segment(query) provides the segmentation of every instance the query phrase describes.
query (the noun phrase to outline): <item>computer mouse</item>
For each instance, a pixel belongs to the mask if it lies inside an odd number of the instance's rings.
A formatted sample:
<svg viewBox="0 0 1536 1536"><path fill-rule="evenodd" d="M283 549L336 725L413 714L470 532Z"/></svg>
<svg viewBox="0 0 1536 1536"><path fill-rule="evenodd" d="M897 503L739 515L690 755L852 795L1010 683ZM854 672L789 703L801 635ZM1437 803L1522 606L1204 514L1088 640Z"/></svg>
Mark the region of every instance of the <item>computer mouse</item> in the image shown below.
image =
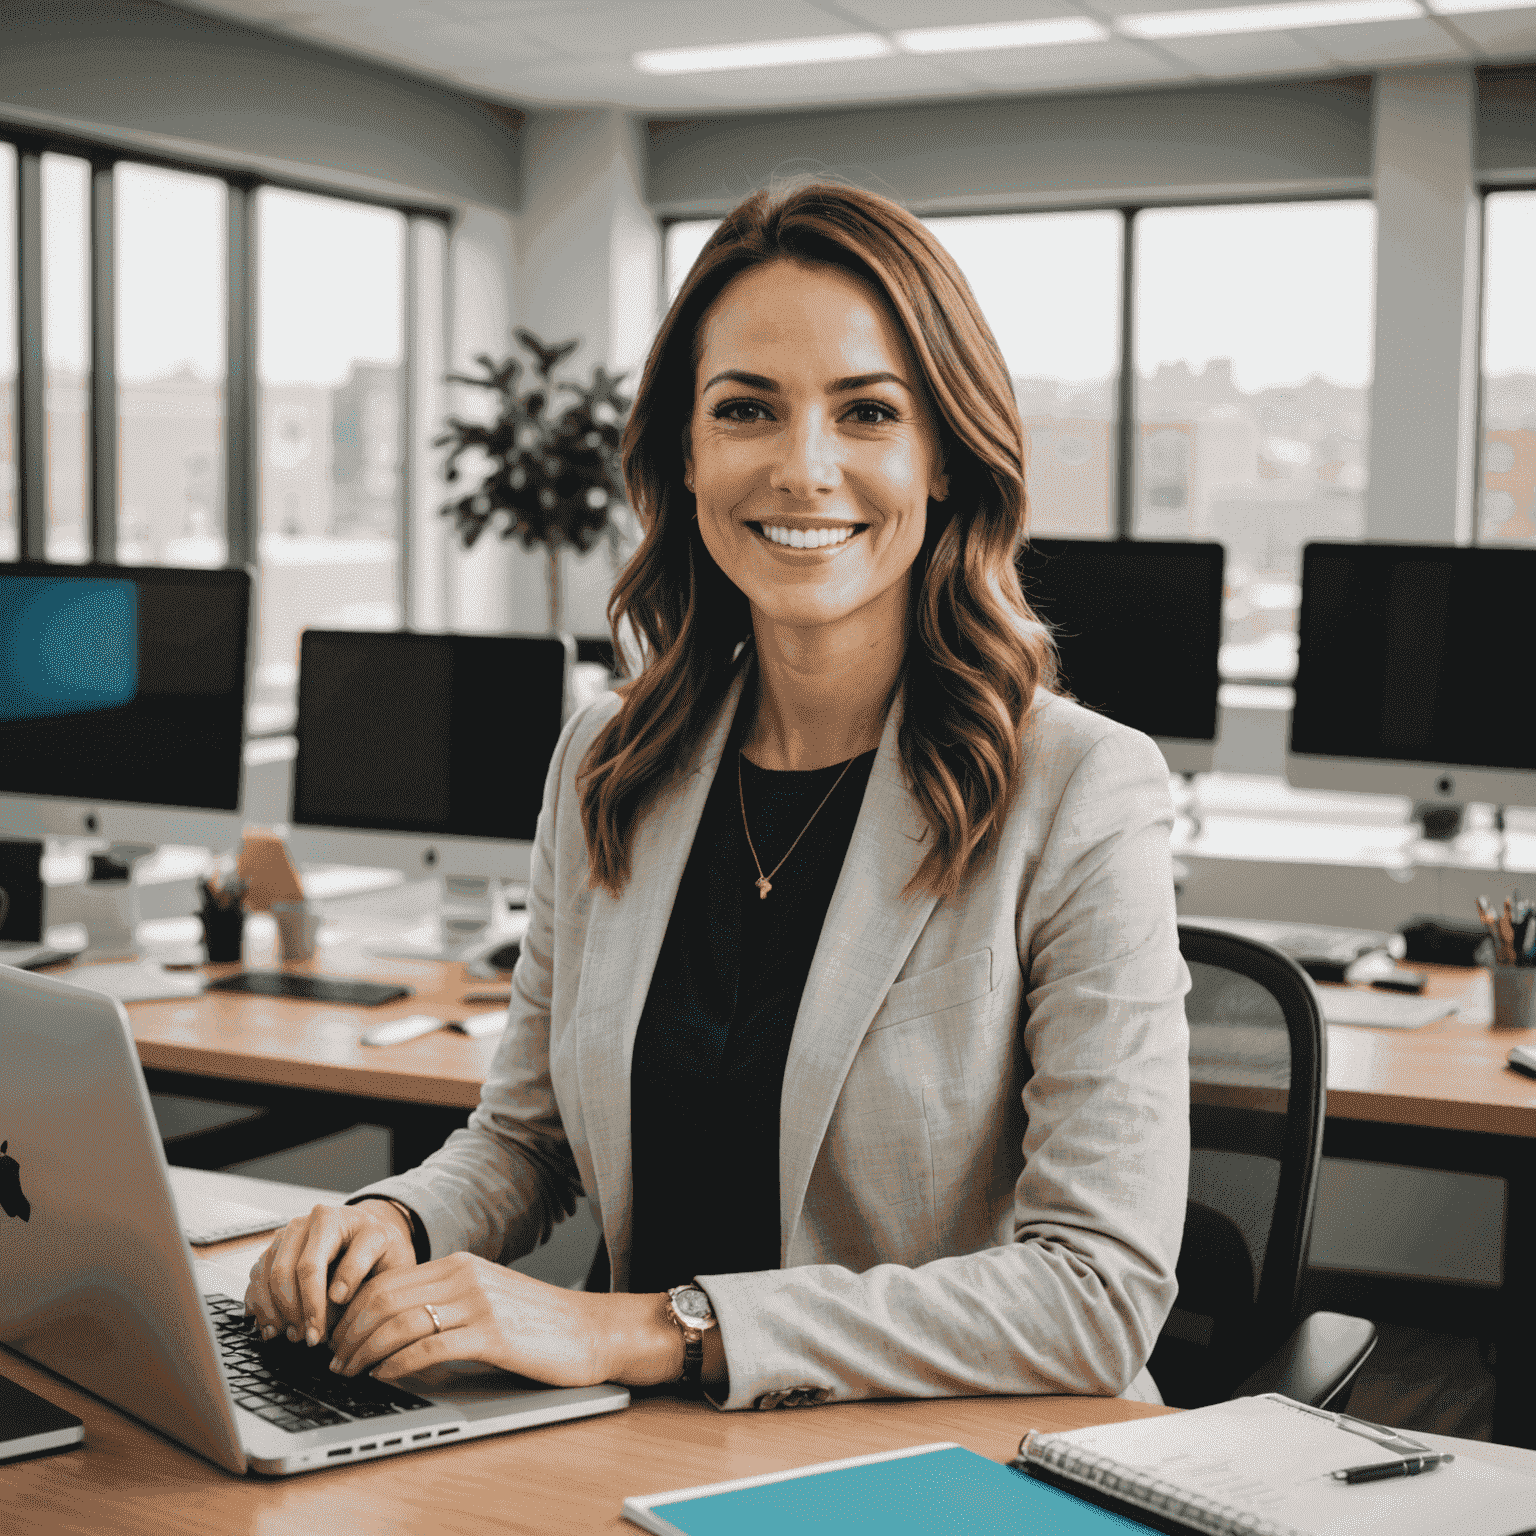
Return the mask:
<svg viewBox="0 0 1536 1536"><path fill-rule="evenodd" d="M449 1022L439 1017L422 1014L414 1014L372 1025L364 1030L359 1037L362 1044L370 1046L383 1046L401 1043L441 1029Z"/></svg>
<svg viewBox="0 0 1536 1536"><path fill-rule="evenodd" d="M1532 1077L1536 1077L1536 1046L1526 1045L1517 1045L1510 1050L1508 1057L1508 1064L1517 1071Z"/></svg>
<svg viewBox="0 0 1536 1536"><path fill-rule="evenodd" d="M500 946L484 956L484 962L499 971L509 972L514 968L520 953L520 944L513 940Z"/></svg>

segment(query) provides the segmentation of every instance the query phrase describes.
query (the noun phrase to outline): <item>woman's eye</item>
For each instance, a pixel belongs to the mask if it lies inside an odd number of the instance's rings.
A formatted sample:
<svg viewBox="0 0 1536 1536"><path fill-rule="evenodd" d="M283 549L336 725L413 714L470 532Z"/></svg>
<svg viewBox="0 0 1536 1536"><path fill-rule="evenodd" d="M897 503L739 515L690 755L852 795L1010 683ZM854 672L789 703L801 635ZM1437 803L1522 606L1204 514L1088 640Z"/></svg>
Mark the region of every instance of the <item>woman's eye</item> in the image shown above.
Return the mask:
<svg viewBox="0 0 1536 1536"><path fill-rule="evenodd" d="M714 408L712 413L715 419L748 423L771 420L767 407L762 402L750 399L738 399L724 402Z"/></svg>
<svg viewBox="0 0 1536 1536"><path fill-rule="evenodd" d="M849 415L857 424L873 425L896 420L898 415L890 406L874 401L864 401L857 403L850 408Z"/></svg>

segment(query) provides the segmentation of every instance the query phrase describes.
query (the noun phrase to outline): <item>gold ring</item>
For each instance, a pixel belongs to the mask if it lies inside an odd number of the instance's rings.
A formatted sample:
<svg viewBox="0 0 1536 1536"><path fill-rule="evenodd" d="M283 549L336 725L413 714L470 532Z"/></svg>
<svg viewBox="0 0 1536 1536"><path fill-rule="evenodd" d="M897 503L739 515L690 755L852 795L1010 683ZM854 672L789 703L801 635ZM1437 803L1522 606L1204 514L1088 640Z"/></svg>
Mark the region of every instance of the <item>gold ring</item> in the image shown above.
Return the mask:
<svg viewBox="0 0 1536 1536"><path fill-rule="evenodd" d="M434 1307L430 1304L423 1304L433 1324L434 1335L442 1333L442 1324L438 1313Z"/></svg>

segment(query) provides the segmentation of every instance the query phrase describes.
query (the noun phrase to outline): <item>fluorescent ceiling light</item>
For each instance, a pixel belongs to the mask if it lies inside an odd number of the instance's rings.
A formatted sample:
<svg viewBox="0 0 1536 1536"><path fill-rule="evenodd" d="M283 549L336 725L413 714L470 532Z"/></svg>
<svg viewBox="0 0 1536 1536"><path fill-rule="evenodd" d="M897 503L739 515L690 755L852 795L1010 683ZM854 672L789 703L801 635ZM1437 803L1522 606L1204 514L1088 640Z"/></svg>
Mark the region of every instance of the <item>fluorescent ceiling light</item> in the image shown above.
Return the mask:
<svg viewBox="0 0 1536 1536"><path fill-rule="evenodd" d="M894 50L889 42L876 34L864 33L777 40L734 45L641 52L633 55L632 65L641 72L656 74L686 74L749 68L868 59L888 55Z"/></svg>
<svg viewBox="0 0 1536 1536"><path fill-rule="evenodd" d="M924 54L1019 48L1106 40L1110 34L1101 24L1083 17L1065 17L1030 21L907 30L896 34L898 45L908 52Z"/></svg>
<svg viewBox="0 0 1536 1536"><path fill-rule="evenodd" d="M1536 0L1425 0L1431 11L1440 14L1457 14L1501 11L1531 8Z"/></svg>
<svg viewBox="0 0 1536 1536"><path fill-rule="evenodd" d="M1422 19L1425 13L1416 0L1300 0L1296 3L1125 16L1117 22L1118 29L1127 35L1144 38L1168 38L1237 33L1287 31L1334 25L1400 19Z"/></svg>

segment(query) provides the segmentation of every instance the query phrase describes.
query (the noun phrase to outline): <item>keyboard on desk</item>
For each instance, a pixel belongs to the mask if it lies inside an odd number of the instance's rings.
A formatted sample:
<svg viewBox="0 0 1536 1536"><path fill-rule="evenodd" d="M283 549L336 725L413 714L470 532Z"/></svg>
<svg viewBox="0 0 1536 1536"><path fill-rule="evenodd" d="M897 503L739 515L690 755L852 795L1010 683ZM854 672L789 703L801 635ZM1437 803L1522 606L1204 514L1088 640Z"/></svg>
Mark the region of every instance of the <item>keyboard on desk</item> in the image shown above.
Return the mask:
<svg viewBox="0 0 1536 1536"><path fill-rule="evenodd" d="M313 1348L279 1337L264 1343L240 1301L224 1295L207 1295L205 1300L221 1350L223 1367L236 1405L281 1429L296 1433L355 1420L380 1418L413 1409L432 1407L428 1401L366 1375L348 1378L330 1371L331 1351L322 1344Z"/></svg>
<svg viewBox="0 0 1536 1536"><path fill-rule="evenodd" d="M253 995L373 1007L412 995L412 989L405 985L357 980L306 973L252 970L238 973L206 984L205 991L248 993Z"/></svg>

